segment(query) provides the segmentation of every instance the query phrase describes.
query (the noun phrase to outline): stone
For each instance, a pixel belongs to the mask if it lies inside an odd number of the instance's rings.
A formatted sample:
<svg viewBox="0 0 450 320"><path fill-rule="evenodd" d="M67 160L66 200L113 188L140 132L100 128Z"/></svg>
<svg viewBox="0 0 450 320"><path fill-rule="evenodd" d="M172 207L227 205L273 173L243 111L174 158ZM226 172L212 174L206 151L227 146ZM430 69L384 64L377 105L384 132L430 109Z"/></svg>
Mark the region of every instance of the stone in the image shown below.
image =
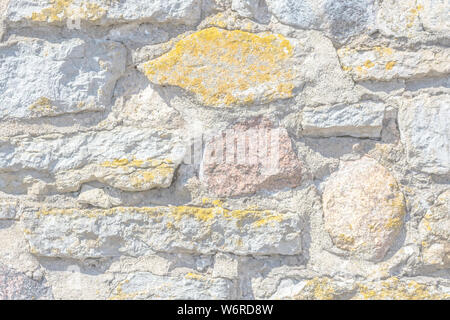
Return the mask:
<svg viewBox="0 0 450 320"><path fill-rule="evenodd" d="M69 113L77 113L89 111L103 111L111 102L115 83L124 71L126 54L124 47L116 42L96 40L84 40L80 38L75 38L55 44L37 39L23 39L0 44L0 119L24 119L53 116ZM88 57L84 54L89 51Z"/></svg>
<svg viewBox="0 0 450 320"><path fill-rule="evenodd" d="M275 190L285 188L290 188L300 185L302 165L292 148L292 143L285 128L274 128L268 119L256 118L235 125L230 129L212 138L206 144L200 171L200 180L207 186L208 191L218 196L233 196L253 193L263 190Z"/></svg>
<svg viewBox="0 0 450 320"><path fill-rule="evenodd" d="M380 138L383 123L385 107L383 103L379 103L370 101L366 101L359 104L350 105L342 104L312 108L304 108L302 111L302 117L301 126L303 135L324 137L339 136L367 137L372 138Z"/></svg>
<svg viewBox="0 0 450 320"><path fill-rule="evenodd" d="M448 18L448 14L450 10L450 2L446 0L417 0L417 8L420 20L422 24L425 31L446 34L450 31L450 22Z"/></svg>
<svg viewBox="0 0 450 320"><path fill-rule="evenodd" d="M233 279L238 278L239 274L239 261L229 254L219 253L215 255L214 267L213 272L213 277L218 277L222 278Z"/></svg>
<svg viewBox="0 0 450 320"><path fill-rule="evenodd" d="M421 31L421 26L419 12L423 10L423 5L418 4L416 0L406 0L401 2L393 0L386 0L381 3L380 8L377 14L376 21L377 28L382 34L390 36L411 36Z"/></svg>
<svg viewBox="0 0 450 320"><path fill-rule="evenodd" d="M231 8L238 13L242 17L252 18L259 22L264 23L269 22L269 14L267 5L264 0L232 0Z"/></svg>
<svg viewBox="0 0 450 320"><path fill-rule="evenodd" d="M184 156L185 150L183 143L175 138L170 140L171 136L149 130L137 129L125 127L109 131L88 132L65 136L47 136L23 138L7 143L0 142L0 168L5 172L0 174L0 178L10 172L19 172L25 170L32 170L49 173L56 181L48 183L48 187L53 188L61 192L77 191L83 183L97 181L127 191L141 191L159 187L166 187L170 186L175 171ZM11 177L6 179L13 179L17 180L17 176Z"/></svg>
<svg viewBox="0 0 450 320"><path fill-rule="evenodd" d="M28 231L25 236L30 245L32 253L39 256L80 259L127 256L142 256L157 252L203 254L214 254L218 252L230 252L240 255L263 255L272 254L295 255L301 252L302 221L298 214L290 213L281 213L268 210L252 209L226 209L219 203L212 207L179 206L141 207L116 207L109 209L52 209L30 210L24 213L24 223Z"/></svg>
<svg viewBox="0 0 450 320"><path fill-rule="evenodd" d="M425 31L430 32L444 33L450 31L450 24L448 20L448 12L450 9L450 3L445 0L407 0L399 2L394 0L383 1L377 14L376 23L378 29L384 35L400 37L401 36L413 37L418 36Z"/></svg>
<svg viewBox="0 0 450 320"><path fill-rule="evenodd" d="M19 207L19 203L16 201L0 200L0 220L8 220L15 219L18 215Z"/></svg>
<svg viewBox="0 0 450 320"><path fill-rule="evenodd" d="M325 30L334 37L338 39L344 39L350 36L356 35L368 29L373 23L376 8L373 0L347 0L343 1L323 0L304 0L300 1L292 0L266 0L270 12L282 23L294 26L303 29L312 29Z"/></svg>
<svg viewBox="0 0 450 320"><path fill-rule="evenodd" d="M53 298L51 289L42 283L32 279L24 274L16 271L0 263L0 300L47 300Z"/></svg>
<svg viewBox="0 0 450 320"><path fill-rule="evenodd" d="M99 188L95 188L85 185L83 185L81 189L80 195L78 197L78 203L84 204L91 205L95 207L106 208L110 208L114 206L118 206L122 204L120 198L114 197L109 194L104 190Z"/></svg>
<svg viewBox="0 0 450 320"><path fill-rule="evenodd" d="M431 96L424 94L417 97L406 103L400 108L399 115L399 125L401 140L406 149L407 159L408 163L415 169L426 173L435 174L450 174L450 128L449 124L450 114L450 96L446 94L443 95Z"/></svg>
<svg viewBox="0 0 450 320"><path fill-rule="evenodd" d="M385 280L366 282L357 284L358 288L357 293L351 300L446 300L450 299L450 295L447 288L440 286L429 279L413 278L400 279L396 277L391 277Z"/></svg>
<svg viewBox="0 0 450 320"><path fill-rule="evenodd" d="M450 190L447 190L440 194L435 203L425 215L420 223L419 227L422 249L422 259L425 265L438 267L442 269L450 267Z"/></svg>
<svg viewBox="0 0 450 320"><path fill-rule="evenodd" d="M201 13L201 1L197 0L171 0L167 1L159 0L146 1L136 0L119 1L103 0L91 0L87 1L79 0L41 0L30 2L26 0L19 0L15 1L11 1L8 7L7 15L8 23L16 25L27 25L31 24L44 23L75 28L77 25L74 20L84 21L96 25L107 25L134 22L142 22L180 24L193 25L199 21Z"/></svg>
<svg viewBox="0 0 450 320"><path fill-rule="evenodd" d="M342 65L342 69L356 81L365 81L369 80L378 81L391 81L395 79L418 79L430 76L443 76L450 72L450 51L448 48L436 49L420 49L415 51L399 50L381 46L363 49L344 47L337 50L338 55Z"/></svg>
<svg viewBox="0 0 450 320"><path fill-rule="evenodd" d="M394 242L404 224L404 216L406 212L403 195L399 188L395 179L387 170L371 158L365 157L359 160L347 162L327 180L323 193L323 207L325 228L330 235L335 246L356 256L360 256L364 259L374 261L380 261Z"/></svg>
<svg viewBox="0 0 450 320"><path fill-rule="evenodd" d="M211 279L195 273L188 273L183 276L160 276L149 273L140 272L132 275L118 285L109 300L126 300L171 299L198 300L205 300L232 299L234 290L233 284L230 280L218 278L219 279Z"/></svg>
<svg viewBox="0 0 450 320"><path fill-rule="evenodd" d="M295 68L285 68L292 60L294 48L290 40L279 34L264 33L255 34L237 30L231 31L212 27L195 32L185 37L176 43L173 49L165 54L144 64L143 71L151 82L161 85L179 86L194 94L200 102L208 106L217 106L221 107L254 103L265 103L278 99L285 99L293 96L293 90L296 86Z"/></svg>

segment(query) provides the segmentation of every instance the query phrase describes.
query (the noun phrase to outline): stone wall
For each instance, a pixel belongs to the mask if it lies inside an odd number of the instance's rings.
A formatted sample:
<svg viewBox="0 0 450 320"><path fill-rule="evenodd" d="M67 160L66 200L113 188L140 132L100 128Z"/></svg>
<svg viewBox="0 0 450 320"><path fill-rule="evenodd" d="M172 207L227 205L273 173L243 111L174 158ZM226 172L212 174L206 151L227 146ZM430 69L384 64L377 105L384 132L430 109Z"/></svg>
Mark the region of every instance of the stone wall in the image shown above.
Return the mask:
<svg viewBox="0 0 450 320"><path fill-rule="evenodd" d="M450 299L450 29L449 0L0 0L0 299L16 299Z"/></svg>

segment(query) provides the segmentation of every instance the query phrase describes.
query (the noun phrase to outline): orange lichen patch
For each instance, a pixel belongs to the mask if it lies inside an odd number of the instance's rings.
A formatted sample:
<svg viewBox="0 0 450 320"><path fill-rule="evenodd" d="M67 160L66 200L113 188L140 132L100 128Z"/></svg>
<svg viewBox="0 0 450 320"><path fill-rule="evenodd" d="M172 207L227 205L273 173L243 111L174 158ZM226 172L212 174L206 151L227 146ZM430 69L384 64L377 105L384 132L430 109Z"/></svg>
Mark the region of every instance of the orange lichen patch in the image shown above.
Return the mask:
<svg viewBox="0 0 450 320"><path fill-rule="evenodd" d="M31 18L33 21L48 22L61 22L71 18L79 18L83 20L92 21L96 21L102 18L106 13L106 9L102 8L98 4L85 1L80 2L79 5L74 4L74 0L50 0L50 6L44 9L39 12L33 12Z"/></svg>
<svg viewBox="0 0 450 320"><path fill-rule="evenodd" d="M232 105L243 105L255 101L266 102L276 99L288 98L292 96L294 74L286 64L293 54L293 48L289 40L278 34L254 34L238 30L230 31L212 27L192 34L179 41L172 50L160 57L145 64L144 69L146 75L153 82L160 84L167 84L181 87L194 93L200 101L209 106Z"/></svg>
<svg viewBox="0 0 450 320"><path fill-rule="evenodd" d="M77 215L86 216L91 218L95 218L103 216L110 216L118 214L145 214L156 219L165 216L172 218L171 227L175 224L186 218L193 218L202 222L208 222L212 223L214 219L224 219L236 222L240 224L246 220L254 227L258 227L263 226L269 223L280 222L283 220L283 214L268 210L261 210L245 209L231 210L216 206L208 208L197 207L193 206L160 206L158 207L116 207L109 209L96 209L84 210L72 208L64 209L42 209L37 212L37 217L52 215Z"/></svg>

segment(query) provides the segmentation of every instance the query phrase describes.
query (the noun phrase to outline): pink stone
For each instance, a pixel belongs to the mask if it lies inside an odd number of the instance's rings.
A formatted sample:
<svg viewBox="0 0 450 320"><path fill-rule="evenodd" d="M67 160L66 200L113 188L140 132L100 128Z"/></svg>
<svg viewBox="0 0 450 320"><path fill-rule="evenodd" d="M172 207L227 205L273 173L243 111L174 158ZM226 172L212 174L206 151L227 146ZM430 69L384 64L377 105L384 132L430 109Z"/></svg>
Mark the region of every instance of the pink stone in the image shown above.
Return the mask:
<svg viewBox="0 0 450 320"><path fill-rule="evenodd" d="M286 129L282 128L275 128L269 120L262 118L255 118L248 121L239 123L212 138L206 143L200 175L202 182L208 187L209 191L217 196L232 196L248 194L252 194L260 190L275 190L285 188L292 188L298 186L301 180L301 163L293 151L292 144Z"/></svg>

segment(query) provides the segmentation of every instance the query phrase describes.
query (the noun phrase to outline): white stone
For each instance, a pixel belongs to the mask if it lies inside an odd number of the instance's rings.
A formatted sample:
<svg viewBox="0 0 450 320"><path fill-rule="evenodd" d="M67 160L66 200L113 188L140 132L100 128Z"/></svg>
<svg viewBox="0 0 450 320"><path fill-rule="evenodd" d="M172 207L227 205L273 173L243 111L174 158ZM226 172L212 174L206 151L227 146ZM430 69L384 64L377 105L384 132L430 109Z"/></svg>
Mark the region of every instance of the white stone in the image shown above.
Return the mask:
<svg viewBox="0 0 450 320"><path fill-rule="evenodd" d="M0 200L0 220L6 220L15 219L18 211L19 211L19 203L16 201L8 201Z"/></svg>
<svg viewBox="0 0 450 320"><path fill-rule="evenodd" d="M120 198L113 197L106 192L102 189L90 187L85 185L84 184L78 197L78 202L82 204L88 204L96 207L105 208L110 208L114 206L117 206L121 204Z"/></svg>
<svg viewBox="0 0 450 320"><path fill-rule="evenodd" d="M36 39L21 39L0 45L0 119L19 118L28 118L48 116L55 116L66 113L77 113L85 111L100 111L110 104L115 84L117 80L125 69L126 52L123 46L118 43L108 41L86 40L74 38L57 43L52 43Z"/></svg>
<svg viewBox="0 0 450 320"><path fill-rule="evenodd" d="M106 25L137 21L142 22L182 24L193 25L199 21L201 13L201 0L150 0L146 1L138 0L117 1L105 0L91 0L87 1L79 0L39 0L30 2L26 0L16 0L9 3L7 14L8 23L19 23L23 25L32 22L44 22L66 26L73 19L78 19L98 25Z"/></svg>
<svg viewBox="0 0 450 320"><path fill-rule="evenodd" d="M381 134L382 124L384 116L384 111L385 107L383 103L372 102L368 101L353 105L348 105L344 104L311 108L304 108L302 112L302 132L304 135L328 137L333 136L343 136L364 137L379 138Z"/></svg>
<svg viewBox="0 0 450 320"><path fill-rule="evenodd" d="M337 52L341 63L342 69L351 76L356 81L365 81L369 80L384 81L390 81L396 79L415 79L429 77L444 76L450 72L450 49L446 48L420 49L415 51L400 50L379 46L375 46L377 47L356 49L347 47L340 48Z"/></svg>
<svg viewBox="0 0 450 320"><path fill-rule="evenodd" d="M324 30L337 39L344 39L350 36L358 34L366 30L373 24L374 14L376 8L373 0L348 0L344 1L324 0L267 0L267 4L271 13L279 19L282 23L294 26L303 29L311 29Z"/></svg>
<svg viewBox="0 0 450 320"><path fill-rule="evenodd" d="M210 279L194 273L188 273L184 276L160 276L149 273L138 273L129 276L126 280L119 284L109 299L115 300L144 299L187 299L191 300L228 299L233 299L234 285L230 280L222 279Z"/></svg>
<svg viewBox="0 0 450 320"><path fill-rule="evenodd" d="M235 11L241 16L249 18L253 18L261 22L267 22L269 18L267 5L265 4L265 0L232 0L231 8Z"/></svg>
<svg viewBox="0 0 450 320"><path fill-rule="evenodd" d="M215 259L213 273L213 277L221 277L231 279L237 278L239 274L239 269L238 271L239 264L237 259L232 257L231 255L222 253L215 254Z"/></svg>
<svg viewBox="0 0 450 320"><path fill-rule="evenodd" d="M422 248L422 259L425 265L434 266L442 269L450 267L450 189L440 194L435 203L425 215L419 225L419 231Z"/></svg>
<svg viewBox="0 0 450 320"><path fill-rule="evenodd" d="M381 4L380 8L377 14L376 24L381 33L385 35L398 37L403 36L412 37L420 35L425 31L430 32L439 32L444 33L450 30L449 14L450 4L449 0L405 0L401 1L391 0L384 0Z"/></svg>
<svg viewBox="0 0 450 320"><path fill-rule="evenodd" d="M450 174L450 95L439 95L435 96L421 95L410 101L405 101L399 113L399 125L402 143L405 145L408 163L415 168L423 172L435 174Z"/></svg>
<svg viewBox="0 0 450 320"><path fill-rule="evenodd" d="M108 257L117 257L122 255L137 256L147 255L156 252L210 254L221 252L228 252L240 255L252 254L257 255L276 254L293 255L301 252L301 237L302 223L298 214L251 210L224 211L219 207L206 209L185 206L177 207L167 207L136 208L118 207L106 210L98 209L44 209L24 212L25 227L31 231L25 235L31 246L31 252L41 256L74 258L78 259Z"/></svg>
<svg viewBox="0 0 450 320"><path fill-rule="evenodd" d="M450 1L446 0L417 0L417 4L419 7L419 16L422 23L423 27L426 31L435 32L440 32L447 35L450 30L450 21L449 17L450 9Z"/></svg>
<svg viewBox="0 0 450 320"><path fill-rule="evenodd" d="M176 168L183 158L185 151L184 144L175 138L170 142L170 135L163 138L164 134L157 131L138 129L124 127L110 131L88 132L65 136L60 135L52 136L43 136L35 138L25 137L7 142L0 142L0 168L6 172L15 172L23 170L33 170L50 173L56 181L50 185L60 191L77 191L81 184L93 181L99 181L114 187L130 191L137 190L146 190L158 187L166 187L170 186Z"/></svg>

